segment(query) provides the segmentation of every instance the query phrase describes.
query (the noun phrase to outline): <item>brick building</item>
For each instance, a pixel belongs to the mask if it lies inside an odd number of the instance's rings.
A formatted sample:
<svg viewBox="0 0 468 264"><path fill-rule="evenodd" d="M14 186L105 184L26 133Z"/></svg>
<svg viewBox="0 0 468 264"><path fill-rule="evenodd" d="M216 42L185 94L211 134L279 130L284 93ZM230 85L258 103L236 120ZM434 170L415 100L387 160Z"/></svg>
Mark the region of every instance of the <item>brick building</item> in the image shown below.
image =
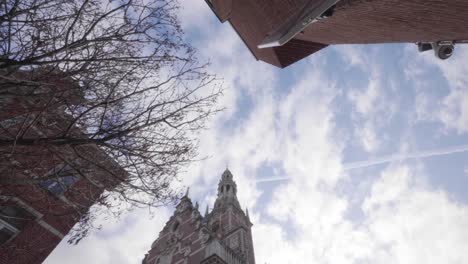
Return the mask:
<svg viewBox="0 0 468 264"><path fill-rule="evenodd" d="M52 251L77 222L85 219L90 206L100 199L103 192L117 186L121 182L114 176L125 177L125 171L98 147L91 144L73 147L65 144L59 147L37 145L25 146L6 145L2 143L20 135L29 138L45 137L55 135L64 131L68 124L69 118L60 103L53 107L53 102L47 101L50 108L43 108L44 98L29 94L27 86L39 83L53 83L56 88L70 86L74 84L55 74L41 75L38 80L31 72L21 72L16 75L11 75L0 82L4 94L11 95L0 98L0 171L0 264L38 264L43 262ZM78 100L78 96L66 94L68 100ZM71 133L80 133L80 129L74 128ZM49 92L43 87L35 88L43 91ZM28 83L24 87L17 83ZM69 91L74 89L63 89Z"/></svg>
<svg viewBox="0 0 468 264"><path fill-rule="evenodd" d="M417 43L420 51L433 49L437 57L445 59L451 56L456 43L466 43L468 39L468 2L463 0L282 0L205 0L222 23L228 21L244 42L256 59L280 67L285 67L330 45L343 44L359 44L404 42Z"/></svg>
<svg viewBox="0 0 468 264"><path fill-rule="evenodd" d="M197 203L193 204L187 193L180 201L175 211L153 244L143 260L143 264L255 264L254 250L251 229L252 224L250 221L248 211L244 213L236 197L237 187L230 170L225 170L218 185L218 195L211 213L207 207L203 217L199 212Z"/></svg>

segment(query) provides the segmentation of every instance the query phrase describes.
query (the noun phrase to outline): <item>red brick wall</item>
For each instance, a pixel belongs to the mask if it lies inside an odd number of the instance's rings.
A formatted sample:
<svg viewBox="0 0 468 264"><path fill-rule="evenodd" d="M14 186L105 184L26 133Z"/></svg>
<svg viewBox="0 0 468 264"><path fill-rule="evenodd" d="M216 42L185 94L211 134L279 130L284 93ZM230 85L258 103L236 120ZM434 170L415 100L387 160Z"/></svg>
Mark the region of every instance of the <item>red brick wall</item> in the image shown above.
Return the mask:
<svg viewBox="0 0 468 264"><path fill-rule="evenodd" d="M86 171L87 175L100 183L105 187L98 187L83 178L71 186L63 195L67 200L80 207L79 209L73 207L68 203L38 186L34 184L21 185L15 184L8 184L0 185L0 192L2 196L14 197L42 215L40 219L61 233L66 235L77 222L80 216L77 210L84 214L103 192L104 188L111 189L119 183L116 179L94 165L80 161L81 169ZM0 146L0 167L9 169L2 171L2 176L7 176L17 179L37 179L45 175L55 167L63 164L63 160L57 156L65 157L69 160L76 160L76 155L69 145L51 150L47 147L41 146ZM18 264L22 263L31 264L42 263L43 261L62 239L43 227L37 221L30 221L12 240L0 245L0 264ZM12 139L22 127L22 122L10 122L13 118L26 113L35 115L42 101L32 97L24 97L18 96L13 99L0 98L0 108L9 110L0 112L0 120L3 124L0 135L0 139ZM64 130L68 125L68 119L59 106L51 107L50 111L36 121L28 131L29 135L37 138L39 131L43 135L55 135ZM99 162L103 166L113 172L123 176L122 169L99 149L95 146L88 146L75 149L94 162ZM72 89L65 89L67 85L72 85L69 80L53 74L38 76L54 84L51 89L55 91L64 88L69 94ZM20 72L17 78L33 78L27 75L31 72ZM11 199L7 201L0 199L0 205L9 205L15 201ZM71 100L80 100L79 96L67 96ZM80 133L78 128L71 133ZM4 153L14 153L8 156ZM19 164L16 168L13 164Z"/></svg>
<svg viewBox="0 0 468 264"><path fill-rule="evenodd" d="M43 262L61 240L60 238L45 229L36 222L30 222L25 227L13 240L5 244L0 247L0 264L37 264Z"/></svg>
<svg viewBox="0 0 468 264"><path fill-rule="evenodd" d="M23 230L10 241L0 246L0 264L38 264L43 262L61 240L59 237L43 227L35 221L30 221ZM10 189L7 193L3 192L3 195L14 196L20 197L25 204L43 215L40 219L58 231L65 235L71 230L78 220L79 216L74 209L57 197L48 194L43 190L35 186L29 186L22 188ZM82 180L72 185L73 191L80 190L83 192L87 191L89 196L85 199L80 197L68 198L84 207L83 212L93 204L93 197L97 197L103 190L94 187L84 180ZM64 193L65 197L67 197L67 192ZM23 195L27 193L30 195Z"/></svg>
<svg viewBox="0 0 468 264"><path fill-rule="evenodd" d="M216 237L220 241L229 247L231 238L237 237L240 244L251 264L255 263L251 233L250 228L250 223L243 212L239 209L231 206L230 209L223 208L219 210L215 209L206 217L201 217L197 209L192 206L190 201L190 206L184 212L175 212L173 216L168 221L149 251L146 257L146 264L152 264L159 256L164 255L172 254L172 259L170 263L178 263L183 260L187 260L187 263L194 264L198 264L205 259L205 248L212 238L206 240L203 234L208 234L212 237ZM176 221L180 223L177 231L173 231L173 226ZM215 232L213 229L214 223L218 223L219 229ZM190 248L186 255L183 248ZM233 249L234 252L241 253L238 249Z"/></svg>
<svg viewBox="0 0 468 264"><path fill-rule="evenodd" d="M148 253L146 258L151 264L159 256L169 250L172 254L172 259L171 263L176 263L181 260L187 259L189 263L199 263L204 257L204 251L202 250L206 245L202 242L202 238L200 236L200 231L202 218L199 214L198 210L190 205L188 209L181 213L176 213L169 220L162 231L160 232L158 241L153 246ZM176 221L180 224L175 232L172 227ZM187 255L186 255L185 250L189 247Z"/></svg>
<svg viewBox="0 0 468 264"><path fill-rule="evenodd" d="M298 38L311 41L329 44L379 43L398 42L411 42L468 39L468 1L464 0L343 0L338 3L334 16L310 25Z"/></svg>

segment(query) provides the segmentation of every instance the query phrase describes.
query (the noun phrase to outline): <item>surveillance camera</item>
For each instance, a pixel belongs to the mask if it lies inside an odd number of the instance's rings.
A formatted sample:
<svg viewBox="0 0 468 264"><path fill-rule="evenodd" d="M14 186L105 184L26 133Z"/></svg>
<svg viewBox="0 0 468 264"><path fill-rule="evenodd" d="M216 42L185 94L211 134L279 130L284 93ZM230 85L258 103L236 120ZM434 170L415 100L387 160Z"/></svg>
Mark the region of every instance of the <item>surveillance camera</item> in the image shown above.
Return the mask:
<svg viewBox="0 0 468 264"><path fill-rule="evenodd" d="M440 59L444 60L448 58L452 55L454 51L454 47L453 43L434 42L432 43L431 44L433 49L436 57L437 57Z"/></svg>

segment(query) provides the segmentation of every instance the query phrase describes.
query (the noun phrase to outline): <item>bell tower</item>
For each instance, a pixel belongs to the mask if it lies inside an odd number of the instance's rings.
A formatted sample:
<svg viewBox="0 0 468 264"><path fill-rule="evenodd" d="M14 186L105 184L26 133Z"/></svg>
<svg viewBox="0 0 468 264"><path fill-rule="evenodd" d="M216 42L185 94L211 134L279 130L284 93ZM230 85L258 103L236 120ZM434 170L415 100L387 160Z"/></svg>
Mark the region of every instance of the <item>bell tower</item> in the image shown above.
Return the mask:
<svg viewBox="0 0 468 264"><path fill-rule="evenodd" d="M247 211L242 210L237 198L237 186L230 171L226 169L223 173L217 189L217 198L211 213L208 206L203 217L198 210L198 203L193 204L189 196L188 190L176 207L174 214L170 218L156 240L152 244L150 249L143 259L143 264L255 264L254 250L251 229L252 225Z"/></svg>
<svg viewBox="0 0 468 264"><path fill-rule="evenodd" d="M239 203L237 199L237 186L233 179L232 174L227 168L223 173L220 181L218 185L218 191L217 198L214 205L214 209L231 206L235 207L239 209L241 208Z"/></svg>
<svg viewBox="0 0 468 264"><path fill-rule="evenodd" d="M223 173L220 181L218 185L218 194L212 212L206 216L208 225L218 239L244 259L247 264L255 264L251 226L252 226L247 209L245 212L242 210L237 198L237 186L230 171L227 168Z"/></svg>

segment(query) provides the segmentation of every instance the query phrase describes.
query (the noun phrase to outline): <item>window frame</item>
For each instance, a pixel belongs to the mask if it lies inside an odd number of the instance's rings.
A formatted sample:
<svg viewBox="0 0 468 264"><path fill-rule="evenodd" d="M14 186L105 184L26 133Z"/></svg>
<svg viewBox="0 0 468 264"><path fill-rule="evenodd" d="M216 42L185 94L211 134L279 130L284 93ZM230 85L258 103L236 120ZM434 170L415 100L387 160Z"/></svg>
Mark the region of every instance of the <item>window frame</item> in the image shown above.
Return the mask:
<svg viewBox="0 0 468 264"><path fill-rule="evenodd" d="M3 242L0 241L0 246L1 246L8 243L14 239L20 232L20 230L19 230L2 219L0 219L0 230L6 229L13 233L13 235Z"/></svg>
<svg viewBox="0 0 468 264"><path fill-rule="evenodd" d="M81 178L72 167L66 164L62 164L57 166L51 170L45 175L50 176L56 175L56 177L49 178L37 183L39 187L55 196L63 196L66 192L68 190L77 182L81 179ZM68 179L65 181L63 180Z"/></svg>
<svg viewBox="0 0 468 264"><path fill-rule="evenodd" d="M20 212L19 214L11 215L6 214L1 216L0 221L0 230L6 229L13 233L13 235L5 241L2 243L0 243L0 246L5 244L11 241L27 226L29 221L35 221L39 218L38 217L35 213L30 211L29 209L22 206L18 204L10 204L6 205L2 205L0 208L2 210L6 207L19 208L17 209L19 210L15 212ZM25 223L18 227L13 224L15 223L10 223L7 219L3 219L10 217L22 217L25 222Z"/></svg>

